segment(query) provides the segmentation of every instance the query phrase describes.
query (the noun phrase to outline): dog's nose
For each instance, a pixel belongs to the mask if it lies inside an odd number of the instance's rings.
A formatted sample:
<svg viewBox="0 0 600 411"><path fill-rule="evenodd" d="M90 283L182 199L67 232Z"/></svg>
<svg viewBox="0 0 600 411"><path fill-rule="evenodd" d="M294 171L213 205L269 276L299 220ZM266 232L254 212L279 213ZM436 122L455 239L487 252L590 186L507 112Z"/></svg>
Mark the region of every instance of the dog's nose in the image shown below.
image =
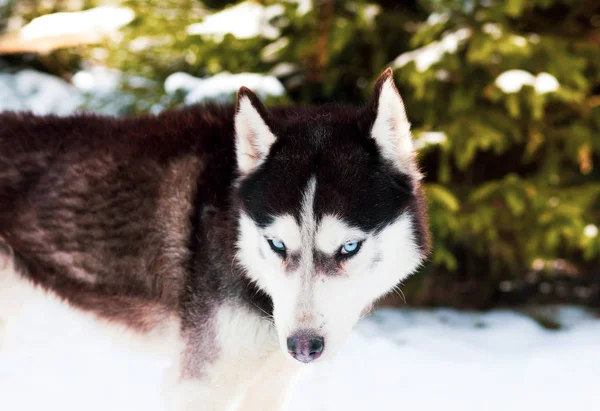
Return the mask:
<svg viewBox="0 0 600 411"><path fill-rule="evenodd" d="M319 336L303 334L297 334L287 339L287 343L288 351L292 357L301 362L306 363L310 362L320 357L324 349L324 338Z"/></svg>

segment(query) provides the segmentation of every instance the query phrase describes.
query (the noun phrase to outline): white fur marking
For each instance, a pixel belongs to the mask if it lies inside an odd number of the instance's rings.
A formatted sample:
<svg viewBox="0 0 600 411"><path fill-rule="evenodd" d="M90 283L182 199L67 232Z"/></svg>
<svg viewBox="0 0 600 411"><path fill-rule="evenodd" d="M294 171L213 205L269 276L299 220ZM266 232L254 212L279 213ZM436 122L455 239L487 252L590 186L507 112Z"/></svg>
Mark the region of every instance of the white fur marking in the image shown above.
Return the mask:
<svg viewBox="0 0 600 411"><path fill-rule="evenodd" d="M316 188L316 177L311 177L308 182L306 190L304 193L301 205L301 212L300 216L301 224L301 235L302 241L301 264L303 268L302 277L308 277L312 274L313 260L313 254L314 234L316 230L316 222L314 214L314 207Z"/></svg>
<svg viewBox="0 0 600 411"><path fill-rule="evenodd" d="M331 215L325 215L322 219L317 232L316 239L316 246L322 251L328 254L332 254L338 251L341 246L347 242L352 241L359 241L364 239L368 236L362 230L350 227L340 219Z"/></svg>
<svg viewBox="0 0 600 411"><path fill-rule="evenodd" d="M276 138L269 128L260 114L247 96L241 96L238 106L238 111L235 115L234 121L236 137L236 154L239 170L245 175L251 172L263 162L267 156L271 146L275 142Z"/></svg>
<svg viewBox="0 0 600 411"><path fill-rule="evenodd" d="M378 101L377 116L372 128L371 134L378 144L382 151L383 156L394 163L401 171L410 176L414 176L416 172L413 165L413 147L409 121L408 121L403 102L394 84L392 77L390 77L382 84Z"/></svg>
<svg viewBox="0 0 600 411"><path fill-rule="evenodd" d="M302 243L302 235L294 217L290 215L277 216L273 224L265 230L265 235L268 237L277 239L284 242L287 249L291 251L297 251L301 249Z"/></svg>
<svg viewBox="0 0 600 411"><path fill-rule="evenodd" d="M288 379L279 383L291 382L298 369L298 365L291 367L280 352L275 330L270 320L262 317L255 312L236 305L224 305L219 310L216 318L217 332L215 343L218 348L214 363L210 364L204 371L206 377L201 381L186 381L178 387L178 393L172 406L173 410L186 409L208 411L237 410L241 411L266 410L280 411L276 408L255 408L249 407L247 398L255 395L249 390L258 385L261 381L279 373L279 377ZM285 393L269 391L263 401L281 402Z"/></svg>
<svg viewBox="0 0 600 411"><path fill-rule="evenodd" d="M301 227L302 247L300 259L300 272L294 274L299 277L300 289L296 289L295 307L291 306L290 302L287 303L286 314L287 320L293 326L289 329L287 337L293 332L306 326L306 321L294 325L298 318L315 320L312 314L313 296L312 288L314 269L313 257L314 243L314 239L316 228L316 220L314 212L315 197L317 181L314 176L309 179L306 190L303 196L300 213Z"/></svg>

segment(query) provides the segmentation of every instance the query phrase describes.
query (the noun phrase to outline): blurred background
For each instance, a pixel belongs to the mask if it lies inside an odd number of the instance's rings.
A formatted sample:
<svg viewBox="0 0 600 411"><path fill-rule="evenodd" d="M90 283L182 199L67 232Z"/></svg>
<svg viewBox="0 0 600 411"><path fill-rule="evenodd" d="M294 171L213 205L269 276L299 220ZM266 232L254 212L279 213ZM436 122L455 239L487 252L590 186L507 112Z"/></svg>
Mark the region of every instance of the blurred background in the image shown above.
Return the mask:
<svg viewBox="0 0 600 411"><path fill-rule="evenodd" d="M212 99L230 103L242 84L254 90L269 104L338 102L359 104L367 98L374 81L384 68L391 65L411 121L425 179L434 249L430 262L382 304L406 309L379 309L370 319L362 322L332 371L316 371L300 383L291 410L391 410L402 409L427 410L595 410L600 399L596 381L600 368L600 323L597 310L600 306L600 6L598 0L289 0L285 1L193 0L0 0L0 110L27 110L64 115L83 109L117 116L162 110ZM134 385L128 380L101 398L133 398ZM16 405L30 396L31 375L22 375L22 388L12 388ZM44 377L41 387L56 379L56 372ZM148 388L139 389L152 410ZM465 309L495 309L487 312L464 311ZM98 409L116 409L98 403Z"/></svg>
<svg viewBox="0 0 600 411"><path fill-rule="evenodd" d="M150 112L211 99L231 102L239 85L253 87L268 104L337 102L360 103L367 97L374 80L387 65L392 66L411 121L424 172L435 248L431 263L404 285L404 294L387 299L388 304L439 305L474 308L544 302L561 302L600 306L600 4L593 0L346 0L231 1L226 0L0 0L0 108L66 114L82 108L115 115Z"/></svg>

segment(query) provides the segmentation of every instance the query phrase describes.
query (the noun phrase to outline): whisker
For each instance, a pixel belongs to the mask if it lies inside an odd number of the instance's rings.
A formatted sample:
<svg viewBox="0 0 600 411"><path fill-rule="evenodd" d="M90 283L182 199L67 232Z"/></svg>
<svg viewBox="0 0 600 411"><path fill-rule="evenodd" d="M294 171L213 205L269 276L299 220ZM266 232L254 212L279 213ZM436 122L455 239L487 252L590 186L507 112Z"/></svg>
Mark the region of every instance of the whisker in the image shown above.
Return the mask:
<svg viewBox="0 0 600 411"><path fill-rule="evenodd" d="M272 319L272 314L269 313L260 307L255 303L252 304L267 316L267 317L271 317Z"/></svg>
<svg viewBox="0 0 600 411"><path fill-rule="evenodd" d="M235 259L235 257L236 259L235 254L232 258L230 269L230 273L232 274L234 273L234 269Z"/></svg>
<svg viewBox="0 0 600 411"><path fill-rule="evenodd" d="M394 292L401 297L405 305L407 302L405 296L403 292L400 287L402 286L398 285L393 288L393 290Z"/></svg>

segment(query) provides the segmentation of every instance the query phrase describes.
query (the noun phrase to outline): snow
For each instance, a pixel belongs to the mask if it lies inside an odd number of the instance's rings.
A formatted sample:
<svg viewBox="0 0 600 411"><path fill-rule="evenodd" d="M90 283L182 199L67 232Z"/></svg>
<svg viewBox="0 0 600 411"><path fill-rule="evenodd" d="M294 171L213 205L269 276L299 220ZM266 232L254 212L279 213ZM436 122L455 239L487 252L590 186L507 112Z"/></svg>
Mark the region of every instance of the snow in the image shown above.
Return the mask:
<svg viewBox="0 0 600 411"><path fill-rule="evenodd" d="M547 331L527 316L509 311L495 311L483 314L464 313L448 310L423 311L411 310L380 310L369 319L362 322L350 339L345 350L327 367L312 367L303 377L294 395L290 411L313 410L319 411L358 410L480 411L589 410L600 398L596 379L600 372L600 320L593 318L580 309L564 307L553 314L566 328L559 331Z"/></svg>
<svg viewBox="0 0 600 411"><path fill-rule="evenodd" d="M114 115L120 114L127 106L131 104L134 97L121 91L120 86L126 82L134 87L143 87L149 85L150 81L141 77L127 76L119 71L99 66L95 66L78 72L73 75L71 84L55 76L33 70L25 70L12 74L0 74L0 110L32 111L37 114L45 114L68 115L83 109Z"/></svg>
<svg viewBox="0 0 600 411"><path fill-rule="evenodd" d="M134 88L143 88L148 87L154 84L151 80L137 76L129 75L118 70L100 66L91 66L74 74L72 81L73 85L85 94L86 98L86 102L85 106L86 110L99 112L112 115L118 115L124 112L130 106L134 104L136 96L130 92L122 90L122 86L127 85Z"/></svg>
<svg viewBox="0 0 600 411"><path fill-rule="evenodd" d="M279 55L283 50L287 48L290 42L289 37L282 37L277 40L264 47L261 53L261 60L265 62L274 62L278 60Z"/></svg>
<svg viewBox="0 0 600 411"><path fill-rule="evenodd" d="M365 410L472 411L591 410L590 405L600 401L597 378L600 373L600 320L581 308L561 307L542 310L537 314L552 318L564 327L558 331L545 330L525 314L502 310L480 313L467 313L450 310L380 309L359 324L343 350L332 363L306 367L293 394L289 411L361 411ZM52 333L52 325L46 320L56 313L50 312L45 316L31 317L30 327L48 331L44 341L5 341L4 347L13 349L0 351L0 409L23 411L48 409L47 404L60 404L63 411L77 410L104 411L164 410L162 385L170 364L164 357L141 350L134 353L99 335L84 321L60 336ZM24 346L35 347L40 344L53 349L53 356L38 355L35 349L18 349ZM37 373L27 372L24 364L36 366ZM24 316L37 310L27 306Z"/></svg>
<svg viewBox="0 0 600 411"><path fill-rule="evenodd" d="M558 80L553 76L551 74L542 72L537 75L534 85L536 92L542 94L556 91L560 87Z"/></svg>
<svg viewBox="0 0 600 411"><path fill-rule="evenodd" d="M297 73L301 70L298 65L293 63L286 62L279 63L269 71L269 74L278 78L288 76Z"/></svg>
<svg viewBox="0 0 600 411"><path fill-rule="evenodd" d="M83 91L97 95L103 95L118 92L122 84L126 83L134 87L146 87L154 84L151 80L138 76L129 75L115 69L111 69L103 66L93 66L78 72L73 76L72 81L73 85Z"/></svg>
<svg viewBox="0 0 600 411"><path fill-rule="evenodd" d="M431 13L428 17L426 21L427 24L431 26L439 24L443 24L447 22L450 18L450 14L448 12L445 12L441 13Z"/></svg>
<svg viewBox="0 0 600 411"><path fill-rule="evenodd" d="M231 34L239 39L246 39L260 36L274 40L280 36L280 32L278 28L269 23L270 20L283 14L285 8L279 4L266 7L253 2L246 1L222 11L209 15L200 23L196 23L188 26L186 30L189 35L200 35L215 38L218 42L227 34Z"/></svg>
<svg viewBox="0 0 600 411"><path fill-rule="evenodd" d="M445 54L450 53L455 53L460 45L471 36L472 32L470 28L462 28L452 32L448 33L443 36L441 40L433 42L425 46L402 54L397 57L392 64L394 68L400 68L411 62L415 62L418 71L423 72L427 70L434 64L440 61Z"/></svg>
<svg viewBox="0 0 600 411"><path fill-rule="evenodd" d="M368 25L372 27L372 26L375 22L375 18L379 15L381 11L381 7L377 5L373 4L371 4L364 7L363 12L364 17Z"/></svg>
<svg viewBox="0 0 600 411"><path fill-rule="evenodd" d="M447 141L448 138L445 132L435 131L429 131L427 132L422 132L418 133L418 137L414 139L414 148L418 150L426 146L430 145L434 145L441 144Z"/></svg>
<svg viewBox="0 0 600 411"><path fill-rule="evenodd" d="M489 35L493 38L495 39L499 39L502 35L502 29L500 25L495 23L487 23L482 26L482 31Z"/></svg>
<svg viewBox="0 0 600 411"><path fill-rule="evenodd" d="M134 19L135 15L133 10L123 7L104 6L77 12L61 12L46 15L36 18L20 30L19 36L28 40L52 36L77 35L79 34L88 35L92 31L98 33L108 33L117 29L129 23Z"/></svg>
<svg viewBox="0 0 600 411"><path fill-rule="evenodd" d="M140 77L128 76L120 71L99 66L95 66L75 73L70 84L59 78L32 70L26 70L13 74L0 74L0 110L25 110L40 114L68 115L83 107L107 114L118 115L131 103L135 96L124 92L119 88L124 82L133 87L148 87L152 81ZM185 94L185 104L192 104L208 100L214 100L224 103L231 102L240 87L245 86L251 89L261 98L278 97L285 94L284 86L275 76L255 73L243 73L233 74L225 72L204 79L195 77L183 72L177 72L169 76L164 83L165 90L170 95L182 90Z"/></svg>
<svg viewBox="0 0 600 411"><path fill-rule="evenodd" d="M93 67L86 70L82 70L76 73L72 78L72 82L74 86L83 91L89 92L104 93L112 92L119 89L119 86L122 80L121 72L103 67Z"/></svg>
<svg viewBox="0 0 600 411"><path fill-rule="evenodd" d="M597 236L599 231L598 227L596 225L592 224L589 224L584 227L584 234L586 237L593 238Z"/></svg>
<svg viewBox="0 0 600 411"><path fill-rule="evenodd" d="M495 83L498 87L506 93L514 93L520 91L524 85L533 85L535 82L535 76L528 72L523 70L516 70L512 70L506 71L501 74L496 78Z"/></svg>
<svg viewBox="0 0 600 411"><path fill-rule="evenodd" d="M186 92L185 103L190 104L209 99L225 102L231 101L233 97L240 87L245 86L254 91L259 97L264 98L270 96L282 96L286 90L278 79L273 76L254 73L243 73L233 74L225 72L204 79L198 78L182 72L178 72L169 76L165 81L164 87L168 94L173 94L180 90Z"/></svg>
<svg viewBox="0 0 600 411"><path fill-rule="evenodd" d="M527 39L525 37L516 35L511 35L510 39L513 44L519 47L526 47L528 43Z"/></svg>
<svg viewBox="0 0 600 411"><path fill-rule="evenodd" d="M7 110L22 110L31 111L37 114L47 114L51 113L65 115L72 113L84 102L83 94L76 88L59 78L33 70L25 70L14 74L0 74L0 111Z"/></svg>
<svg viewBox="0 0 600 411"><path fill-rule="evenodd" d="M557 79L549 73L542 72L535 76L531 73L524 70L515 69L503 72L496 78L495 83L502 91L509 94L518 92L526 85L532 86L538 94L543 94L556 91L560 85Z"/></svg>
<svg viewBox="0 0 600 411"><path fill-rule="evenodd" d="M297 3L298 7L297 10L297 14L302 16L306 14L313 9L313 0L286 0L289 2Z"/></svg>

